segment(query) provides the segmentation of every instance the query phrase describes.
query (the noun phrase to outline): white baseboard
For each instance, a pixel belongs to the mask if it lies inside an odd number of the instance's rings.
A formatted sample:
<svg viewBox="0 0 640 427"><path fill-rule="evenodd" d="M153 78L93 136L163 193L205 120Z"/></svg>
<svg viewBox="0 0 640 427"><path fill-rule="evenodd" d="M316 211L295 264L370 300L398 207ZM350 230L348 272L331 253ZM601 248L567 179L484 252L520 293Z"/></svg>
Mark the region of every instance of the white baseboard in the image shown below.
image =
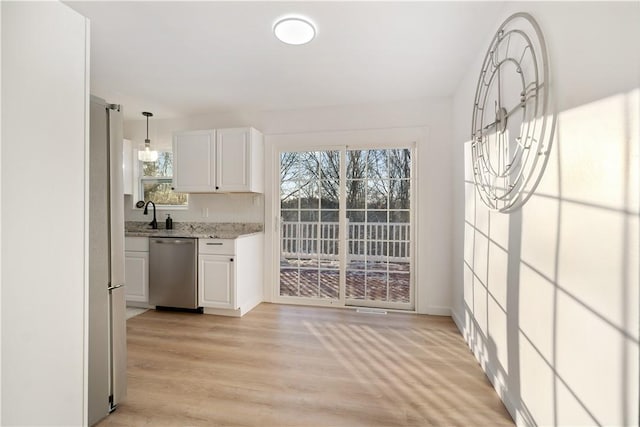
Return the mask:
<svg viewBox="0 0 640 427"><path fill-rule="evenodd" d="M515 423L519 419L518 414L517 408L507 390L506 384L500 384L497 380L498 377L493 366L487 362L483 369L487 377L493 386L495 391L498 395ZM480 364L482 368L482 363L480 363Z"/></svg>
<svg viewBox="0 0 640 427"><path fill-rule="evenodd" d="M451 316L452 311L450 307L434 306L427 306L425 311L420 313L421 314L433 315L442 316Z"/></svg>
<svg viewBox="0 0 640 427"><path fill-rule="evenodd" d="M261 299L257 299L240 307L241 316L245 315L259 305L262 301Z"/></svg>
<svg viewBox="0 0 640 427"><path fill-rule="evenodd" d="M451 310L451 316L459 331L463 337L465 336L464 325L463 321L462 320L454 310Z"/></svg>
<svg viewBox="0 0 640 427"><path fill-rule="evenodd" d="M126 306L130 307L143 308L151 309L155 309L155 306L150 305L146 302L131 301L127 300L126 302Z"/></svg>
<svg viewBox="0 0 640 427"><path fill-rule="evenodd" d="M262 302L260 299L258 299L244 305L237 309L223 309L204 307L203 310L204 314L209 314L225 316L234 317L242 317Z"/></svg>
<svg viewBox="0 0 640 427"><path fill-rule="evenodd" d="M241 310L239 309L223 309L204 307L203 310L204 314L208 314L224 316L233 317L241 317L242 315Z"/></svg>
<svg viewBox="0 0 640 427"><path fill-rule="evenodd" d="M518 415L517 407L508 391L507 385L499 383L495 367L488 361L482 362L470 346L469 348L487 377L512 418L516 423L523 418ZM465 330L465 323L456 312L452 310L451 312L451 316L459 331L466 341L467 347L469 344L466 340L468 331Z"/></svg>

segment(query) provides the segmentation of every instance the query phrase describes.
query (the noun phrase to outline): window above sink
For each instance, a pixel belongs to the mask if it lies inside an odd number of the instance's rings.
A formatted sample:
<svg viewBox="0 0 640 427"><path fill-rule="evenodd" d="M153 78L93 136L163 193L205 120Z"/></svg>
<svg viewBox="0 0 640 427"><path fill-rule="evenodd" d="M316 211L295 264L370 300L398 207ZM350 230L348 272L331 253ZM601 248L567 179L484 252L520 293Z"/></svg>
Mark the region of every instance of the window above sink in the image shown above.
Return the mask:
<svg viewBox="0 0 640 427"><path fill-rule="evenodd" d="M171 151L158 151L158 159L154 162L146 162L138 161L138 167L139 175L137 184L137 188L139 197L134 200L153 201L159 209L164 208L178 209L183 208L188 208L188 195L185 193L174 192L172 188L173 170L173 156Z"/></svg>

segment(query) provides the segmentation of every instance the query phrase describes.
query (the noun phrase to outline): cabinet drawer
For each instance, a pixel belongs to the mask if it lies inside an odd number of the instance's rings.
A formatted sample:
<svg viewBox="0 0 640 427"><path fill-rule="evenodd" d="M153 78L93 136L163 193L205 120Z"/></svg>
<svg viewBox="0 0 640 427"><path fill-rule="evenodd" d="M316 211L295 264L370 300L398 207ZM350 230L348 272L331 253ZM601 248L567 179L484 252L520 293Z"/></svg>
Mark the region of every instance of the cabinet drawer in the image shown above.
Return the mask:
<svg viewBox="0 0 640 427"><path fill-rule="evenodd" d="M201 254L212 254L231 255L235 255L235 240L231 239L199 239L199 247L198 252Z"/></svg>
<svg viewBox="0 0 640 427"><path fill-rule="evenodd" d="M149 241L147 237L125 237L125 251L149 252Z"/></svg>

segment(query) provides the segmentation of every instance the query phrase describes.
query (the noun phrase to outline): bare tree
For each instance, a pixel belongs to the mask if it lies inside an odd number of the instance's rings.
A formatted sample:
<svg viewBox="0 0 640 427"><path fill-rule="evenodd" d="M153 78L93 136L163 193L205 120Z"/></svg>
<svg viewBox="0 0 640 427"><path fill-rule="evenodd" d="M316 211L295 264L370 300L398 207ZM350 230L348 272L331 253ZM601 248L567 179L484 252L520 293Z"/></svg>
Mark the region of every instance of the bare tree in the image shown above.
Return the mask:
<svg viewBox="0 0 640 427"><path fill-rule="evenodd" d="M350 210L379 209L401 209L405 210L409 208L410 186L411 153L409 149L379 149L375 150L348 150L346 154L346 208ZM281 204L291 209L297 209L300 201L300 207L311 208L337 209L339 205L339 188L341 152L337 150L316 152L288 152L281 155L280 167L281 179Z"/></svg>

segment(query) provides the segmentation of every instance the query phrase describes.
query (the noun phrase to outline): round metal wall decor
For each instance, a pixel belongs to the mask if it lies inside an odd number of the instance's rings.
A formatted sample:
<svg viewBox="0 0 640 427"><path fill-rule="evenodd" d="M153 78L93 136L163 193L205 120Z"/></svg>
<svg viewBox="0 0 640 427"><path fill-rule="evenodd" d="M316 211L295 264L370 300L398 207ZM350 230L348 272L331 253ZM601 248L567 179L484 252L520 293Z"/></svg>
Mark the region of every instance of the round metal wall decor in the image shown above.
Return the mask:
<svg viewBox="0 0 640 427"><path fill-rule="evenodd" d="M516 13L505 20L496 33L488 49L479 75L473 108L471 149L474 181L480 198L490 209L501 212L510 212L519 208L528 200L541 178L548 159L552 140L549 91L549 67L545 42L539 27L533 17L525 13Z"/></svg>

